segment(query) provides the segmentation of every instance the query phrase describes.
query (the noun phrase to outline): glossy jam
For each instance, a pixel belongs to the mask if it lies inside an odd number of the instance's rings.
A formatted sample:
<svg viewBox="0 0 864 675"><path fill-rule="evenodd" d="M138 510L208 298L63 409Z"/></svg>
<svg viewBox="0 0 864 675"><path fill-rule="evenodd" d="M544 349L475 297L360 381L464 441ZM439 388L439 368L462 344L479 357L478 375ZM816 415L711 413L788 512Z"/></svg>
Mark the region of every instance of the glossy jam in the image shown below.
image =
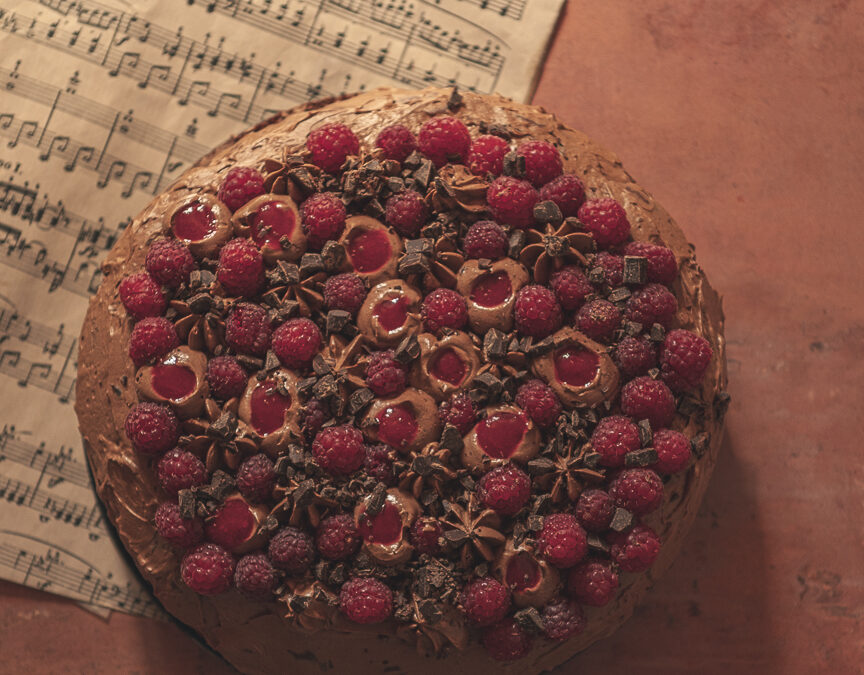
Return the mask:
<svg viewBox="0 0 864 675"><path fill-rule="evenodd" d="M407 318L409 303L408 297L400 296L401 297L387 298L374 307L373 315L384 330L388 331L395 331L403 326Z"/></svg>
<svg viewBox="0 0 864 675"><path fill-rule="evenodd" d="M229 499L224 504L207 522L205 530L208 540L230 550L235 548L243 543L254 533L256 526L255 518L246 502L241 499Z"/></svg>
<svg viewBox="0 0 864 675"><path fill-rule="evenodd" d="M391 502L386 502L381 511L377 515L369 517L365 512L359 520L358 528L361 535L367 542L384 545L390 545L398 542L401 538L403 526L399 509Z"/></svg>
<svg viewBox="0 0 864 675"><path fill-rule="evenodd" d="M455 385L461 384L465 377L468 369L467 365L456 350L448 347L440 351L434 356L430 366L430 373L439 380Z"/></svg>
<svg viewBox="0 0 864 675"><path fill-rule="evenodd" d="M159 364L152 367L151 381L153 389L159 396L171 400L181 400L193 392L196 386L196 376L190 368L174 364Z"/></svg>
<svg viewBox="0 0 864 675"><path fill-rule="evenodd" d="M539 566L536 561L526 554L517 554L511 560L507 568L506 575L506 583L513 590L518 591L533 588L538 584L541 578L541 574Z"/></svg>
<svg viewBox="0 0 864 675"><path fill-rule="evenodd" d="M415 417L409 406L404 404L384 408L377 416L378 426L378 436L381 441L400 451L404 451L417 435L418 425Z"/></svg>
<svg viewBox="0 0 864 675"><path fill-rule="evenodd" d="M478 305L487 308L500 306L509 298L512 292L511 282L509 277L506 272L498 272L493 274L483 276L476 281L471 290L470 299Z"/></svg>
<svg viewBox="0 0 864 675"><path fill-rule="evenodd" d="M211 208L207 205L199 201L195 201L176 212L172 218L172 229L178 238L190 241L200 241L216 230L217 220Z"/></svg>
<svg viewBox="0 0 864 675"><path fill-rule="evenodd" d="M289 206L282 202L272 201L261 206L255 214L251 226L253 240L259 245L265 245L276 250L281 248L280 241L281 237L289 237L293 234L296 227L296 220L294 212Z"/></svg>
<svg viewBox="0 0 864 675"><path fill-rule="evenodd" d="M385 231L378 229L370 230L355 230L349 239L347 246L347 253L355 270L361 273L369 273L379 270L390 260L392 253L390 241Z"/></svg>
<svg viewBox="0 0 864 675"><path fill-rule="evenodd" d="M568 346L558 351L554 356L555 376L562 383L575 387L582 387L593 381L599 368L599 357L596 353L578 346Z"/></svg>
<svg viewBox="0 0 864 675"><path fill-rule="evenodd" d="M491 457L501 459L510 457L517 449L524 435L527 425L525 415L506 412L492 414L477 425L477 441L483 451Z"/></svg>
<svg viewBox="0 0 864 675"><path fill-rule="evenodd" d="M251 419L252 425L256 432L262 436L274 432L284 424L285 416L291 405L291 397L278 392L275 383L268 381L257 386L251 397Z"/></svg>

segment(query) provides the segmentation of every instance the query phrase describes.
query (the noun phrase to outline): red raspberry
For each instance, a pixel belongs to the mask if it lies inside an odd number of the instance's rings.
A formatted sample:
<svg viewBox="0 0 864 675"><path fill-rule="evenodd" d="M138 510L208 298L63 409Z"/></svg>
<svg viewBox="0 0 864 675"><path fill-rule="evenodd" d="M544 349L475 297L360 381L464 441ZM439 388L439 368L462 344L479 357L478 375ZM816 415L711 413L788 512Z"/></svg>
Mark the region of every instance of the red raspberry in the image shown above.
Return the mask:
<svg viewBox="0 0 864 675"><path fill-rule="evenodd" d="M468 156L467 164L470 171L475 175L484 176L491 174L496 177L501 175L503 171L503 159L510 149L508 142L500 137L492 135L481 135L472 142Z"/></svg>
<svg viewBox="0 0 864 675"><path fill-rule="evenodd" d="M233 578L235 563L233 556L222 547L212 543L203 543L195 547L184 556L181 563L181 576L184 583L195 592L202 595L215 595L227 591L231 586Z"/></svg>
<svg viewBox="0 0 864 675"><path fill-rule="evenodd" d="M545 141L529 140L519 145L516 151L517 155L525 158L525 177L536 187L541 187L561 174L563 169L562 159L557 149L551 144Z"/></svg>
<svg viewBox="0 0 864 675"><path fill-rule="evenodd" d="M411 541L417 551L422 554L436 555L441 549L440 540L443 534L443 530L440 523L437 519L430 517L420 517L415 520L410 529L410 535Z"/></svg>
<svg viewBox="0 0 864 675"><path fill-rule="evenodd" d="M292 575L304 573L313 562L315 554L312 540L310 536L298 529L290 526L286 526L280 529L271 539L268 545L268 555L274 567L283 570Z"/></svg>
<svg viewBox="0 0 864 675"><path fill-rule="evenodd" d="M515 399L517 405L527 412L532 421L539 427L549 427L555 423L561 412L561 405L559 399L552 389L539 379L533 379L520 386Z"/></svg>
<svg viewBox="0 0 864 675"><path fill-rule="evenodd" d="M609 493L619 507L624 508L637 515L644 515L657 509L661 505L663 494L663 483L657 474L652 470L643 468L633 468L624 470L613 479L609 486Z"/></svg>
<svg viewBox="0 0 864 675"><path fill-rule="evenodd" d="M604 273L604 279L607 284L612 287L620 286L623 282L623 272L624 262L623 257L613 254L607 251L601 251L594 256L594 265L601 268Z"/></svg>
<svg viewBox="0 0 864 675"><path fill-rule="evenodd" d="M317 433L330 416L330 411L320 399L312 398L305 404L303 427L307 438L311 440Z"/></svg>
<svg viewBox="0 0 864 675"><path fill-rule="evenodd" d="M375 624L386 620L393 612L393 602L392 591L382 582L374 578L366 578L356 577L343 584L339 597L339 605L341 613L351 621L361 624Z"/></svg>
<svg viewBox="0 0 864 675"><path fill-rule="evenodd" d="M678 307L676 298L666 287L659 284L648 284L647 286L634 292L628 300L626 306L626 315L629 320L641 324L645 329L656 323L668 328L677 311Z"/></svg>
<svg viewBox="0 0 864 675"><path fill-rule="evenodd" d="M460 392L452 395L450 399L441 403L438 410L439 418L443 424L449 424L457 428L462 435L467 434L476 421L476 407L466 392Z"/></svg>
<svg viewBox="0 0 864 675"><path fill-rule="evenodd" d="M665 246L652 244L647 242L634 242L627 243L623 251L624 255L646 257L647 282L654 282L664 284L672 284L678 275L678 265L674 252Z"/></svg>
<svg viewBox="0 0 864 675"><path fill-rule="evenodd" d="M637 420L648 419L653 428L661 428L669 425L674 417L675 413L675 399L668 387L662 382L643 376L630 381L621 390L621 408L625 414Z"/></svg>
<svg viewBox="0 0 864 675"><path fill-rule="evenodd" d="M428 208L422 196L414 190L404 190L388 198L386 203L385 214L385 222L392 227L401 235L407 237L416 237L421 227L425 224L428 214Z"/></svg>
<svg viewBox="0 0 864 675"><path fill-rule="evenodd" d="M648 371L657 366L657 355L655 345L645 336L637 337L625 336L618 344L615 349L615 362L622 374L626 377L633 377L647 374Z"/></svg>
<svg viewBox="0 0 864 675"><path fill-rule="evenodd" d="M265 554L261 553L256 553L243 556L237 563L234 575L234 585L243 596L251 600L266 600L271 599L279 583L279 575Z"/></svg>
<svg viewBox="0 0 864 675"><path fill-rule="evenodd" d="M378 135L375 143L376 147L381 149L384 158L402 162L416 149L416 140L413 133L409 129L402 125L393 125L384 128Z"/></svg>
<svg viewBox="0 0 864 675"><path fill-rule="evenodd" d="M527 229L534 224L533 208L539 202L539 194L529 182L508 176L501 176L493 181L487 190L487 201L489 208L495 219L518 229Z"/></svg>
<svg viewBox="0 0 864 675"><path fill-rule="evenodd" d="M360 546L360 536L353 518L347 514L339 514L324 519L318 527L316 535L316 544L319 552L324 559L337 560L346 558L354 554Z"/></svg>
<svg viewBox="0 0 864 675"><path fill-rule="evenodd" d="M328 278L324 286L323 294L326 307L331 310L341 310L346 311L355 316L366 297L367 291L365 284L360 277L352 273L343 273Z"/></svg>
<svg viewBox="0 0 864 675"><path fill-rule="evenodd" d="M336 173L344 163L348 155L359 155L359 140L352 130L340 123L330 123L317 128L310 132L307 138L306 147L310 154L311 163L330 173Z"/></svg>
<svg viewBox="0 0 864 675"><path fill-rule="evenodd" d="M577 310L583 305L588 295L592 294L594 290L584 273L575 264L564 267L552 275L550 284L562 308L566 310Z"/></svg>
<svg viewBox="0 0 864 675"><path fill-rule="evenodd" d="M630 234L631 227L624 209L614 199L607 198L603 199L586 201L580 208L578 212L578 217L588 232L592 234L599 248L608 248L624 242Z"/></svg>
<svg viewBox="0 0 864 675"><path fill-rule="evenodd" d="M366 386L380 397L389 397L397 395L403 392L406 386L406 371L403 365L395 359L393 350L376 351L369 355L366 369L365 378Z"/></svg>
<svg viewBox="0 0 864 675"><path fill-rule="evenodd" d="M572 569L569 574L567 581L567 590L570 595L580 602L589 606L600 607L606 605L614 596L619 584L618 576L609 562L591 559L583 562Z"/></svg>
<svg viewBox="0 0 864 675"><path fill-rule="evenodd" d="M241 396L246 388L248 378L244 370L233 356L221 356L208 360L206 375L211 395L216 398L226 400Z"/></svg>
<svg viewBox="0 0 864 675"><path fill-rule="evenodd" d="M308 318L300 317L288 320L273 332L272 349L281 362L286 368L301 369L308 367L321 346L322 340L321 332L316 324Z"/></svg>
<svg viewBox="0 0 864 675"><path fill-rule="evenodd" d="M418 149L431 160L436 167L440 167L449 162L463 164L468 155L471 141L468 129L463 122L456 118L448 116L443 116L429 120L421 126L418 136Z"/></svg>
<svg viewBox="0 0 864 675"><path fill-rule="evenodd" d="M255 295L261 287L264 280L264 264L261 252L255 244L248 239L236 238L224 245L220 253L217 274L217 279L228 294L232 295L248 297Z"/></svg>
<svg viewBox="0 0 864 675"><path fill-rule="evenodd" d="M257 502L265 501L271 494L276 478L273 461L264 453L258 453L247 458L241 463L237 471L236 480L237 487L242 495L250 501Z"/></svg>
<svg viewBox="0 0 864 675"><path fill-rule="evenodd" d="M548 336L560 327L562 318L561 308L552 291L544 286L536 285L528 285L518 291L515 302L515 318L516 326L521 334L540 339Z"/></svg>
<svg viewBox="0 0 864 675"><path fill-rule="evenodd" d="M658 472L671 474L683 470L689 462L691 455L691 445L687 437L677 431L666 429L662 429L653 433L653 446L659 458L653 467Z"/></svg>
<svg viewBox="0 0 864 675"><path fill-rule="evenodd" d="M561 641L584 631L586 624L585 616L580 606L574 602L563 599L559 599L547 605L541 612L546 637L552 640Z"/></svg>
<svg viewBox="0 0 864 675"><path fill-rule="evenodd" d="M134 319L159 316L163 314L167 306L167 302L159 284L146 273L139 273L125 277L119 284L119 294L121 301L128 312Z"/></svg>
<svg viewBox="0 0 864 675"><path fill-rule="evenodd" d="M600 463L604 466L613 468L623 466L626 453L640 449L640 438L638 428L631 420L623 416L609 416L600 420L595 428L591 438L592 450L600 455Z"/></svg>
<svg viewBox="0 0 864 675"><path fill-rule="evenodd" d="M218 198L233 212L254 198L266 192L263 177L259 171L251 167L236 166L229 170L222 182L218 191Z"/></svg>
<svg viewBox="0 0 864 675"><path fill-rule="evenodd" d="M335 240L339 238L344 230L347 213L344 205L340 199L331 193L315 193L304 201L300 210L303 230L307 237L309 246L313 250L320 250L328 240Z"/></svg>
<svg viewBox="0 0 864 675"><path fill-rule="evenodd" d="M462 592L460 600L463 609L468 619L477 626L489 626L504 618L511 606L511 596L508 588L492 577L482 577L473 580L466 585Z"/></svg>
<svg viewBox="0 0 864 675"><path fill-rule="evenodd" d="M346 425L323 428L316 436L311 449L313 455L323 469L334 475L345 475L357 470L363 465L365 457L365 450L362 433L354 427Z"/></svg>
<svg viewBox="0 0 864 675"><path fill-rule="evenodd" d="M163 490L171 496L176 496L180 490L187 489L204 484L207 480L207 470L202 461L192 453L179 448L175 448L166 453L159 461L157 467L157 476Z"/></svg>
<svg viewBox="0 0 864 675"><path fill-rule="evenodd" d="M270 345L272 332L269 315L262 307L251 303L238 303L233 307L226 320L225 337L227 345L239 353L257 356L263 356L267 351Z"/></svg>
<svg viewBox="0 0 864 675"><path fill-rule="evenodd" d="M537 539L538 552L553 565L560 568L569 568L579 562L587 554L587 534L574 515L566 513L555 513L545 517L542 528Z"/></svg>
<svg viewBox="0 0 864 675"><path fill-rule="evenodd" d="M195 268L195 262L187 247L175 239L167 238L159 238L152 243L146 255L145 266L148 274L158 283L171 288L177 288L182 284L188 282L190 274Z"/></svg>
<svg viewBox="0 0 864 675"><path fill-rule="evenodd" d="M495 221L485 220L474 223L468 230L465 237L463 247L464 253L467 258L497 260L505 256L508 246L508 239L503 229Z"/></svg>
<svg viewBox="0 0 864 675"><path fill-rule="evenodd" d="M162 357L179 345L179 340L173 324L163 317L147 317L136 323L130 336L128 351L129 355L136 367L140 367L147 363L152 362Z"/></svg>
<svg viewBox="0 0 864 675"><path fill-rule="evenodd" d="M439 288L427 295L422 304L422 313L425 329L430 332L438 334L444 328L449 328L457 330L463 327L467 321L468 317L466 304L464 298L458 293L452 290L444 288Z"/></svg>
<svg viewBox="0 0 864 675"><path fill-rule="evenodd" d="M137 404L128 414L125 421L125 432L135 450L141 454L153 456L163 454L175 446L180 436L179 422L175 414L169 407L154 403L147 402Z"/></svg>
<svg viewBox="0 0 864 675"><path fill-rule="evenodd" d="M614 501L608 493L599 489L589 489L582 492L578 498L575 509L575 515L586 531L598 533L608 529L614 514L615 508Z"/></svg>
<svg viewBox="0 0 864 675"><path fill-rule="evenodd" d="M619 326L622 319L621 313L616 306L606 300L598 299L589 302L582 306L576 316L576 327L587 336L595 340L602 341L608 340Z"/></svg>
<svg viewBox="0 0 864 675"><path fill-rule="evenodd" d="M700 384L709 365L713 354L710 344L706 339L690 331L682 329L676 329L671 331L666 335L661 352L660 360L663 381L674 391L682 391L696 387Z"/></svg>
<svg viewBox="0 0 864 675"><path fill-rule="evenodd" d="M531 481L527 474L513 464L508 464L493 469L484 475L477 484L477 494L481 502L501 515L511 516L517 513L529 499L531 490Z"/></svg>
<svg viewBox="0 0 864 675"><path fill-rule="evenodd" d="M367 445L364 461L364 469L368 475L385 484L390 485L395 483L396 476L393 464L393 453L389 446L382 444L375 445Z"/></svg>
<svg viewBox="0 0 864 675"><path fill-rule="evenodd" d="M523 658L531 650L533 641L531 635L517 624L513 619L505 619L486 629L481 638L482 643L491 657L499 661L513 661Z"/></svg>
<svg viewBox="0 0 864 675"><path fill-rule="evenodd" d="M184 519L181 515L179 506L172 502L163 502L157 509L154 516L154 521L158 534L170 543L180 548L188 548L198 543L203 537L203 526L199 518Z"/></svg>
<svg viewBox="0 0 864 675"><path fill-rule="evenodd" d="M633 573L646 571L657 558L661 544L658 536L651 528L643 524L638 524L622 534L615 533L612 537L610 553L614 561L618 564L622 571Z"/></svg>
<svg viewBox="0 0 864 675"><path fill-rule="evenodd" d="M563 217L576 216L579 209L585 200L585 194L584 187L579 179L571 174L562 174L542 187L539 192L541 201L553 201L559 208Z"/></svg>

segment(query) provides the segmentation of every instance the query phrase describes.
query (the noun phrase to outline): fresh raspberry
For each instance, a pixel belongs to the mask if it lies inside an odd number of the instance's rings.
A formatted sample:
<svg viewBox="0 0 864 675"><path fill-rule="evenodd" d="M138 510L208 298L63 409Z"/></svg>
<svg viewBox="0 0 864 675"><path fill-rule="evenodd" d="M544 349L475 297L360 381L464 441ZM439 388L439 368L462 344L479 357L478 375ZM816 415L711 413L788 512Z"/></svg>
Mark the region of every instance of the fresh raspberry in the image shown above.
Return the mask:
<svg viewBox="0 0 864 675"><path fill-rule="evenodd" d="M525 176L534 186L539 188L562 174L563 166L561 155L553 145L544 141L530 140L520 144L516 151L517 155L525 158Z"/></svg>
<svg viewBox="0 0 864 675"><path fill-rule="evenodd" d="M584 273L576 265L568 265L553 274L551 278L550 283L556 297L564 310L570 311L579 309L584 303L588 295L592 294L594 290Z"/></svg>
<svg viewBox="0 0 864 675"><path fill-rule="evenodd" d="M489 209L496 220L520 229L526 229L535 224L533 210L539 199L539 194L529 182L508 176L501 176L493 181L488 188L486 197Z"/></svg>
<svg viewBox="0 0 864 675"><path fill-rule="evenodd" d="M190 274L195 268L195 262L187 247L177 240L170 238L159 238L152 243L146 255L145 266L148 274L158 283L171 288L177 288L182 284L188 282Z"/></svg>
<svg viewBox="0 0 864 675"><path fill-rule="evenodd" d="M418 136L418 149L431 160L436 167L440 167L449 162L463 164L468 155L471 143L469 132L465 124L458 119L450 116L443 116L429 120L421 126Z"/></svg>
<svg viewBox="0 0 864 675"><path fill-rule="evenodd" d="M215 595L227 591L231 586L233 578L235 563L233 556L222 547L212 543L203 543L195 547L184 556L181 563L181 576L184 583L195 592L202 595Z"/></svg>
<svg viewBox="0 0 864 675"><path fill-rule="evenodd" d="M154 516L154 521L158 534L170 543L180 548L188 548L198 543L203 537L203 527L199 518L184 519L181 515L179 506L172 502L163 502L157 509Z"/></svg>
<svg viewBox="0 0 864 675"><path fill-rule="evenodd" d="M346 425L323 428L316 436L311 449L313 455L324 470L334 475L345 475L357 470L363 465L365 457L365 450L362 433L354 427Z"/></svg>
<svg viewBox="0 0 864 675"><path fill-rule="evenodd" d="M608 248L624 242L630 234L630 224L623 208L614 199L606 198L604 199L586 201L578 210L578 217L588 232L592 234L599 248Z"/></svg>
<svg viewBox="0 0 864 675"><path fill-rule="evenodd" d="M425 224L428 214L428 208L422 196L414 190L406 189L392 196L387 200L385 210L385 222L392 227L401 235L411 238L416 237L421 227Z"/></svg>
<svg viewBox="0 0 864 675"><path fill-rule="evenodd" d="M591 559L585 561L570 570L567 581L567 591L574 598L583 604L595 607L605 606L614 596L619 584L618 576L609 562Z"/></svg>
<svg viewBox="0 0 864 675"><path fill-rule="evenodd" d="M654 471L644 468L633 468L624 470L613 479L609 486L609 493L617 505L637 515L644 515L657 509L661 505L663 494L663 484L660 478Z"/></svg>
<svg viewBox="0 0 864 675"><path fill-rule="evenodd" d="M203 462L192 453L179 448L175 448L166 453L159 461L157 467L157 476L163 490L171 496L176 496L180 490L187 489L204 484L207 480L207 471Z"/></svg>
<svg viewBox="0 0 864 675"><path fill-rule="evenodd" d="M415 548L419 553L433 555L437 554L441 549L440 540L443 534L443 530L440 523L437 519L430 517L420 517L415 520L410 529L410 539Z"/></svg>
<svg viewBox="0 0 864 675"><path fill-rule="evenodd" d="M290 574L300 574L306 571L313 562L315 553L311 537L299 529L289 526L280 529L271 539L268 545L268 555L274 567L285 571Z"/></svg>
<svg viewBox="0 0 864 675"><path fill-rule="evenodd" d="M241 463L237 471L236 478L237 487L242 495L250 501L257 502L265 501L271 494L276 478L273 461L264 453L258 453L247 458Z"/></svg>
<svg viewBox="0 0 864 675"><path fill-rule="evenodd" d="M228 171L219 188L217 197L233 212L254 198L266 192L263 176L259 171L251 167L236 166Z"/></svg>
<svg viewBox="0 0 864 675"><path fill-rule="evenodd" d="M444 328L449 328L457 330L463 327L467 321L468 317L466 304L464 299L458 292L445 288L439 288L427 295L423 301L421 310L425 328L429 332L437 334Z"/></svg>
<svg viewBox="0 0 864 675"><path fill-rule="evenodd" d="M652 244L647 242L634 242L627 243L623 251L625 256L637 256L646 258L647 281L665 284L672 284L678 276L678 265L674 252L665 246Z"/></svg>
<svg viewBox="0 0 864 675"><path fill-rule="evenodd" d="M654 380L646 376L642 376L630 381L621 390L621 408L625 414L637 420L648 419L653 428L661 428L669 425L674 417L675 413L675 399L669 388L662 382Z"/></svg>
<svg viewBox="0 0 864 675"><path fill-rule="evenodd" d="M474 174L480 176L492 175L496 177L501 175L503 171L503 159L510 149L508 142L500 137L492 135L481 135L472 142L468 156L467 163L469 170Z"/></svg>
<svg viewBox="0 0 864 675"><path fill-rule="evenodd" d="M539 427L544 428L554 424L561 412L561 404L555 392L541 380L533 379L520 386L515 399L517 405L527 412L532 421Z"/></svg>
<svg viewBox="0 0 864 675"><path fill-rule="evenodd" d="M639 449L641 444L638 427L629 418L619 415L612 415L604 418L599 421L591 437L592 450L600 455L600 464L611 468L623 466L626 454Z"/></svg>
<svg viewBox="0 0 864 675"><path fill-rule="evenodd" d="M602 341L609 339L621 323L622 317L620 310L613 304L603 299L597 299L588 302L581 307L576 316L576 327L587 336L595 340Z"/></svg>
<svg viewBox="0 0 864 675"><path fill-rule="evenodd" d="M392 591L382 582L374 578L355 577L343 584L339 596L339 605L341 613L351 621L361 624L373 624L383 622L392 614L393 606Z"/></svg>
<svg viewBox="0 0 864 675"><path fill-rule="evenodd" d="M318 527L316 535L316 542L317 548L322 557L329 560L337 560L346 558L354 554L360 546L361 540L354 520L349 514L340 514L325 518Z"/></svg>
<svg viewBox="0 0 864 675"><path fill-rule="evenodd" d="M303 230L307 237L310 248L317 251L321 249L328 240L335 240L340 237L344 229L347 215L345 207L341 200L332 193L315 193L304 201L300 210Z"/></svg>
<svg viewBox="0 0 864 675"><path fill-rule="evenodd" d="M676 329L671 331L666 335L661 352L660 360L663 381L674 391L682 391L697 387L702 380L710 362L713 354L710 344L706 339L690 331L682 329Z"/></svg>
<svg viewBox="0 0 864 675"><path fill-rule="evenodd" d="M614 501L608 493L599 489L589 489L583 491L578 498L575 509L575 515L586 531L597 533L602 532L609 528L615 509Z"/></svg>
<svg viewBox="0 0 864 675"><path fill-rule="evenodd" d="M502 227L493 221L483 220L473 224L466 233L463 246L464 254L467 258L479 259L484 258L492 260L496 260L505 256L508 246L508 239Z"/></svg>
<svg viewBox="0 0 864 675"><path fill-rule="evenodd" d="M384 158L402 162L416 149L416 140L414 135L409 129L402 125L391 125L383 129L378 135L376 139L375 146L381 149Z"/></svg>
<svg viewBox="0 0 864 675"><path fill-rule="evenodd" d="M657 323L667 329L677 313L678 306L676 298L666 287L659 284L649 284L643 288L635 291L627 301L625 313L629 320L640 324L646 329Z"/></svg>
<svg viewBox="0 0 864 675"><path fill-rule="evenodd" d="M331 310L341 310L349 312L352 316L356 315L367 295L367 290L363 281L358 275L351 273L343 273L328 278L324 286L323 293L325 306Z"/></svg>
<svg viewBox="0 0 864 675"><path fill-rule="evenodd" d="M439 418L443 424L449 424L457 428L462 435L467 434L476 421L476 406L466 392L459 392L452 395L450 399L441 403L438 410Z"/></svg>
<svg viewBox="0 0 864 675"><path fill-rule="evenodd" d="M601 251L594 256L594 265L603 270L605 283L612 287L620 286L623 282L623 274L624 262L623 257L613 254L607 251Z"/></svg>
<svg viewBox="0 0 864 675"><path fill-rule="evenodd" d="M467 617L475 626L489 626L504 618L511 606L511 596L508 588L492 577L482 577L470 581L463 589L460 600L463 609Z"/></svg>
<svg viewBox="0 0 864 675"><path fill-rule="evenodd" d="M481 638L482 644L493 659L500 661L513 661L523 658L531 650L533 641L530 634L512 619L505 619L486 629Z"/></svg>
<svg viewBox="0 0 864 675"><path fill-rule="evenodd" d="M306 141L306 147L310 154L311 163L330 173L336 173L344 163L348 155L359 155L359 140L352 130L340 123L329 123L310 131Z"/></svg>
<svg viewBox="0 0 864 675"><path fill-rule="evenodd" d="M303 369L309 366L313 358L321 347L322 337L320 330L314 322L304 317L297 317L287 321L274 331L272 341L272 349L285 368L298 369Z"/></svg>
<svg viewBox="0 0 864 675"><path fill-rule="evenodd" d="M528 285L518 291L515 302L515 318L516 326L521 334L540 339L544 338L557 330L560 326L562 318L561 307L550 289L539 285Z"/></svg>
<svg viewBox="0 0 864 675"><path fill-rule="evenodd" d="M630 378L647 374L650 369L657 367L657 354L655 345L645 336L637 337L626 336L619 342L615 348L614 360L619 369L624 376Z"/></svg>
<svg viewBox="0 0 864 675"><path fill-rule="evenodd" d="M122 303L128 312L134 319L161 316L167 307L167 302L159 284L146 273L139 273L125 277L119 284L119 295Z"/></svg>
<svg viewBox="0 0 864 675"><path fill-rule="evenodd" d="M587 534L574 515L566 513L555 513L545 517L542 528L537 539L538 551L548 561L553 565L560 568L569 568L579 562L587 554Z"/></svg>
<svg viewBox="0 0 864 675"><path fill-rule="evenodd" d="M564 599L560 599L547 605L541 612L546 637L552 640L561 641L584 631L586 624L585 616L580 606L574 602Z"/></svg>
<svg viewBox="0 0 864 675"><path fill-rule="evenodd" d="M330 416L330 412L328 407L318 398L310 398L307 402L304 408L303 421L303 429L308 440L312 440Z"/></svg>
<svg viewBox="0 0 864 675"><path fill-rule="evenodd" d="M263 356L267 351L270 345L272 330L268 313L263 307L250 303L239 303L234 305L226 320L225 331L225 338L227 345L239 353L257 356Z"/></svg>
<svg viewBox="0 0 864 675"><path fill-rule="evenodd" d="M154 456L163 454L175 446L180 436L179 422L175 414L169 407L155 403L145 402L136 405L128 414L125 420L125 432L135 450L141 454Z"/></svg>
<svg viewBox="0 0 864 675"><path fill-rule="evenodd" d="M544 185L539 192L541 201L552 201L558 206L563 217L569 217L576 216L579 209L585 200L584 186L576 176L571 174L563 174Z"/></svg>
<svg viewBox="0 0 864 675"><path fill-rule="evenodd" d="M136 367L140 367L162 357L179 345L179 340L173 324L163 317L147 317L136 323L130 336L128 351L129 355Z"/></svg>
<svg viewBox="0 0 864 675"><path fill-rule="evenodd" d="M403 365L395 359L393 350L376 351L369 355L365 376L365 382L367 387L380 397L390 397L402 393L406 386L406 371Z"/></svg>
<svg viewBox="0 0 864 675"><path fill-rule="evenodd" d="M279 575L266 555L262 553L256 553L243 556L237 563L234 574L234 585L243 596L251 600L268 600L272 597L279 583Z"/></svg>
<svg viewBox="0 0 864 675"><path fill-rule="evenodd" d="M211 395L216 398L226 400L241 396L247 384L248 375L233 356L221 356L208 360L206 375Z"/></svg>
<svg viewBox="0 0 864 675"><path fill-rule="evenodd" d="M666 429L662 429L653 433L653 446L659 458L653 467L658 472L671 474L683 470L689 462L691 455L691 444L687 437L677 431Z"/></svg>
<svg viewBox="0 0 864 675"><path fill-rule="evenodd" d="M376 445L367 445L364 461L364 469L368 475L387 485L392 485L395 483L396 475L393 464L393 453L391 448L384 444L378 444Z"/></svg>
<svg viewBox="0 0 864 675"><path fill-rule="evenodd" d="M261 287L264 280L264 264L261 252L253 242L244 238L236 238L226 244L220 252L217 274L218 281L229 295L248 297L255 295Z"/></svg>
<svg viewBox="0 0 864 675"><path fill-rule="evenodd" d="M517 513L529 499L531 490L531 479L520 469L511 463L493 469L484 475L477 484L477 494L481 502L501 515L511 516Z"/></svg>
<svg viewBox="0 0 864 675"><path fill-rule="evenodd" d="M643 524L637 524L629 530L623 533L612 535L610 552L612 559L618 564L622 571L634 573L645 571L651 566L658 556L661 544L658 536L651 528Z"/></svg>

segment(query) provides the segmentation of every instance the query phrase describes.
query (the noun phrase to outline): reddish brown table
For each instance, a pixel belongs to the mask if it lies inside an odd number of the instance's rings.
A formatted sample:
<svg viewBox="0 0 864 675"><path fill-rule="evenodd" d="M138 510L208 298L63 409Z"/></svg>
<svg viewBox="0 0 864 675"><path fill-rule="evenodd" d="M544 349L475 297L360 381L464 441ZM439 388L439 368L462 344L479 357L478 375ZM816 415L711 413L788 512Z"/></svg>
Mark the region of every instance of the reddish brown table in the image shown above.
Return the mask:
<svg viewBox="0 0 864 675"><path fill-rule="evenodd" d="M864 150L864 0L757 2L750 0L605 2L569 1L535 100L619 153L627 168L673 213L697 247L699 259L725 297L732 401L724 450L702 511L679 559L636 615L621 631L562 669L561 673L860 673L864 662L864 422L864 322L861 203ZM107 623L58 598L0 583L0 672L228 674L234 671L175 625L114 614Z"/></svg>

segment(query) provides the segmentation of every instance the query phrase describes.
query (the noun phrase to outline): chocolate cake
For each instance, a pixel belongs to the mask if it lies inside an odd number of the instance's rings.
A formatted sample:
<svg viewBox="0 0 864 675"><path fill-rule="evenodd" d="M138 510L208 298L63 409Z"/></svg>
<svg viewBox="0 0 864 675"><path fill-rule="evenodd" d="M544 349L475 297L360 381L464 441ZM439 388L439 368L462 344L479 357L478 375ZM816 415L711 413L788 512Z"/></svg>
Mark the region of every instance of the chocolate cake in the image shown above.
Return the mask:
<svg viewBox="0 0 864 675"><path fill-rule="evenodd" d="M727 394L722 309L683 234L659 204L634 182L615 157L538 107L446 89L382 90L310 104L279 114L217 148L149 204L124 233L104 263L104 278L82 330L76 409L96 487L123 544L165 608L244 673L431 673L497 667L503 672L536 673L553 668L621 626L656 577L670 565L698 509L719 450Z"/></svg>

